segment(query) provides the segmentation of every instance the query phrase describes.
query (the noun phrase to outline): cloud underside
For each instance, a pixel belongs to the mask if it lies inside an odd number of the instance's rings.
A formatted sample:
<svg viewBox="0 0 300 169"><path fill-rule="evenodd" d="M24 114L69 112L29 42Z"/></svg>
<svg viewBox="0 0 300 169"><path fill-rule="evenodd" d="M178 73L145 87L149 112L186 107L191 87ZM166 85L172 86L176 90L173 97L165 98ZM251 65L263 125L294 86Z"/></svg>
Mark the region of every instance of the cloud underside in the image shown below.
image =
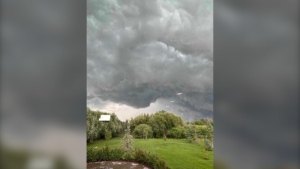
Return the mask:
<svg viewBox="0 0 300 169"><path fill-rule="evenodd" d="M98 106L116 103L127 105L136 108L142 108L149 107L151 103L158 101L164 100L168 102L173 100L174 112L183 111L197 113L212 111L213 62L212 55L212 0L188 1L158 1L138 0L116 1L102 1L88 0L87 33L87 82L88 106L99 104ZM176 95L180 92L183 95Z"/></svg>

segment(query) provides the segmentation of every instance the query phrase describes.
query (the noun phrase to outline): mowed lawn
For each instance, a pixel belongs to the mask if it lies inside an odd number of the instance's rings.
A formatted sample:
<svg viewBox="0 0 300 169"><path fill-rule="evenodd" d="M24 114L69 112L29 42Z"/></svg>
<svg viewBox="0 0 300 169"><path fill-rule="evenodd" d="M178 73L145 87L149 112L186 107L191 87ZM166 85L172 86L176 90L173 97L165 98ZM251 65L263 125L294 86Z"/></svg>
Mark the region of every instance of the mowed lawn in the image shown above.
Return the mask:
<svg viewBox="0 0 300 169"><path fill-rule="evenodd" d="M164 159L168 167L172 169L213 169L213 151L205 151L203 147L203 142L201 139L200 143L190 143L186 140L182 139L168 139L165 141L162 139L134 139L134 145L136 149L140 149L148 151L157 154L160 158ZM122 138L115 138L108 141L102 140L91 143L87 145L87 148L100 148L106 145L110 148L120 148L122 142Z"/></svg>

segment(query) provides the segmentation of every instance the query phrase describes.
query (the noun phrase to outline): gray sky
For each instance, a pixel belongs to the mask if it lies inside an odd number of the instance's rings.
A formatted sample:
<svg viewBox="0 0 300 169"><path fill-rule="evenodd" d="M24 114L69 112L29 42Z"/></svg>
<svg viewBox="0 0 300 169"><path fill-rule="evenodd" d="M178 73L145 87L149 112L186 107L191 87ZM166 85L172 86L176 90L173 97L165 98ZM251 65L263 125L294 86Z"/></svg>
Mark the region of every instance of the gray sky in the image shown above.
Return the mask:
<svg viewBox="0 0 300 169"><path fill-rule="evenodd" d="M115 112L122 120L128 119L142 113L154 113L160 110L167 110L182 116L186 120L193 120L208 116L212 118L213 106L213 26L212 0L142 0L107 1L88 0L87 19L87 107L111 113Z"/></svg>

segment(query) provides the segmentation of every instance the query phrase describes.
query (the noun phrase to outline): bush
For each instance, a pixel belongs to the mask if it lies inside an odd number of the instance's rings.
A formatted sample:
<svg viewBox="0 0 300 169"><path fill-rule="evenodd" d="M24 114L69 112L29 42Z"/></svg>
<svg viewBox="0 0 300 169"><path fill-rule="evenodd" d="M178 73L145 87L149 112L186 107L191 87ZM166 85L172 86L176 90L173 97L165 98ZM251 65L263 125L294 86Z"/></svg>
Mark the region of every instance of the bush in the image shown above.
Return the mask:
<svg viewBox="0 0 300 169"><path fill-rule="evenodd" d="M156 154L152 154L148 152L141 150L137 150L135 153L135 160L139 163L152 167L154 169L170 169L166 166L165 161L164 161L157 156Z"/></svg>
<svg viewBox="0 0 300 169"><path fill-rule="evenodd" d="M205 150L208 151L213 151L213 144L212 140L204 138L206 139L204 139L205 145Z"/></svg>
<svg viewBox="0 0 300 169"><path fill-rule="evenodd" d="M209 132L207 129L207 126L205 125L198 125L200 126L196 126L196 130L198 137L203 138L205 138L203 137L209 134Z"/></svg>
<svg viewBox="0 0 300 169"><path fill-rule="evenodd" d="M179 127L175 127L173 128L169 131L167 136L170 138L172 138L181 139L186 138L186 131L184 127L180 126Z"/></svg>
<svg viewBox="0 0 300 169"><path fill-rule="evenodd" d="M97 161L97 156L96 151L92 148L90 149L88 149L87 152L87 162L93 162Z"/></svg>
<svg viewBox="0 0 300 169"><path fill-rule="evenodd" d="M185 135L187 139L191 141L191 140L195 140L193 141L192 141L193 143L196 139L197 138L205 138L205 136L209 138L211 137L212 133L212 131L206 126L208 125L189 125L185 126L185 134L187 135Z"/></svg>
<svg viewBox="0 0 300 169"><path fill-rule="evenodd" d="M199 120L195 120L194 122L191 122L191 124L198 125L205 125L205 123L204 122Z"/></svg>
<svg viewBox="0 0 300 169"><path fill-rule="evenodd" d="M124 150L120 149L110 149L106 146L100 149L88 149L87 152L87 162L106 161L116 161L121 160L130 161L134 161L148 166L154 169L169 169L166 165L164 160L161 159L155 154L150 153L145 151L139 150L132 152L125 152Z"/></svg>
<svg viewBox="0 0 300 169"><path fill-rule="evenodd" d="M134 154L134 152L125 152L122 157L123 160L130 160L130 161L135 159Z"/></svg>
<svg viewBox="0 0 300 169"><path fill-rule="evenodd" d="M197 132L197 126L195 125L190 125L186 126L186 137L189 142L197 142L199 137L198 133Z"/></svg>
<svg viewBox="0 0 300 169"><path fill-rule="evenodd" d="M148 138L152 138L153 136L153 132L151 126L150 126L146 124L141 124L137 126L136 126L132 133L134 134L132 135L136 138L143 138L147 139Z"/></svg>
<svg viewBox="0 0 300 169"><path fill-rule="evenodd" d="M87 162L105 161L120 160L121 160L123 155L126 152L120 149L111 149L111 150L106 146L101 149L89 149L87 152Z"/></svg>

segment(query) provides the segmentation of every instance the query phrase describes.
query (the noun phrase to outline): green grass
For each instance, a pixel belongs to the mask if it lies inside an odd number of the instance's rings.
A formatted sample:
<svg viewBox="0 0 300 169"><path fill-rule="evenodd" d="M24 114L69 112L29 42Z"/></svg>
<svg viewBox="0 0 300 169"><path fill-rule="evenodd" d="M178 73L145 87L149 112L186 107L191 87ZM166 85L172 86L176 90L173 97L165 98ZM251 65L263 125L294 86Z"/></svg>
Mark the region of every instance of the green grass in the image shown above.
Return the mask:
<svg viewBox="0 0 300 169"><path fill-rule="evenodd" d="M213 151L205 151L203 145L202 139L199 143L190 143L186 140L182 139L168 139L166 142L162 139L146 139L148 140L140 139L134 139L134 145L136 149L140 149L155 153L161 158L164 159L168 167L172 169L213 169ZM115 138L108 141L102 140L91 143L87 145L87 148L100 148L106 145L111 148L120 148L122 142L122 138Z"/></svg>

